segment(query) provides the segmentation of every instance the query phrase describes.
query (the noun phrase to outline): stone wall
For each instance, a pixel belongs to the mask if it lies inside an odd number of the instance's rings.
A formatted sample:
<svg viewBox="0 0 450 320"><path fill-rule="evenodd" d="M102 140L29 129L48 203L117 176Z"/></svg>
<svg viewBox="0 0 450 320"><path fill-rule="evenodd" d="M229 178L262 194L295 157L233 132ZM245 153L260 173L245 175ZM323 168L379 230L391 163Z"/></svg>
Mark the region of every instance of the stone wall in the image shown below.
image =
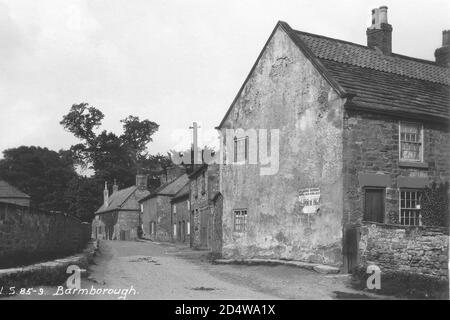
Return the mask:
<svg viewBox="0 0 450 320"><path fill-rule="evenodd" d="M0 209L3 213L0 217L0 267L10 267L22 264L32 263L36 261L69 255L77 252L83 249L91 237L91 225L87 223L83 223L75 217L59 213L49 213L11 204L0 203Z"/></svg>
<svg viewBox="0 0 450 320"><path fill-rule="evenodd" d="M153 240L158 241L172 241L171 209L171 205L170 201L172 197L168 196L160 195L156 195L141 202L143 206L143 211L142 220L145 236ZM151 234L151 224L153 221L155 224L155 230L154 234Z"/></svg>
<svg viewBox="0 0 450 320"><path fill-rule="evenodd" d="M407 227L391 225L377 224L363 224L361 227L361 236L359 242L360 265L365 266L369 264L374 264L381 268L382 273L392 271L396 272L400 271L431 276L441 279L448 280L448 252L449 240L448 231L443 228L415 227Z"/></svg>
<svg viewBox="0 0 450 320"><path fill-rule="evenodd" d="M281 258L339 265L342 261L342 154L343 108L344 101L282 29L278 27L271 38L226 119L224 129L279 129L279 151L279 170L270 175L260 175L265 165L223 165L221 169L221 192L223 196L223 254L225 258ZM302 188L320 188L320 210L307 213L299 202L299 193ZM238 233L234 230L234 209L247 209L247 230Z"/></svg>
<svg viewBox="0 0 450 320"><path fill-rule="evenodd" d="M448 126L423 122L423 162L415 164L400 162L399 157L399 121L404 119L399 119L389 116L352 111L348 111L345 115L344 124L344 191L344 223L358 225L363 221L363 209L364 187L380 187L385 188L385 223L389 223L388 214L399 214L399 200L400 180L411 179L422 180L429 184L434 181L439 182L449 181L450 175L450 135ZM376 182L364 182L360 180L361 174L377 174L380 179Z"/></svg>
<svg viewBox="0 0 450 320"><path fill-rule="evenodd" d="M221 222L216 224L214 222L214 216L216 215L214 208L213 197L219 193L219 166L215 165L210 165L189 179L191 211L191 247L196 248L211 249L214 245L215 238L218 234L222 234L221 229ZM202 243L201 233L202 226L206 234L206 243ZM202 215L204 215L203 220L206 225L202 225ZM219 214L221 217L221 211Z"/></svg>
<svg viewBox="0 0 450 320"><path fill-rule="evenodd" d="M172 241L181 243L190 244L190 218L189 203L188 194L187 196L176 199L172 201ZM173 224L175 224L177 232L176 236L174 236L173 231ZM176 207L176 211L177 212L173 213L173 208Z"/></svg>

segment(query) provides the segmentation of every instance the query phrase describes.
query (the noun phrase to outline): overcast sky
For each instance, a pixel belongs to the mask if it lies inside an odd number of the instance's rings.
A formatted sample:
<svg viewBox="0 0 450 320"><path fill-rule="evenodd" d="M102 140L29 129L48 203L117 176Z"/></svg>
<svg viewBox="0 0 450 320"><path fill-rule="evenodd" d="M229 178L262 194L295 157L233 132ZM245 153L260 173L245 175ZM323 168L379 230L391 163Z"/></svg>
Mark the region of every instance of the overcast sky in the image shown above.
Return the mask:
<svg viewBox="0 0 450 320"><path fill-rule="evenodd" d="M189 145L190 135L178 133L196 121L209 133L221 120L278 20L285 20L295 29L324 35L366 45L366 28L370 25L371 9L383 5L388 5L388 20L393 26L393 52L434 61L434 50L441 45L442 29L450 29L450 0L405 1L395 0L372 1L246 0L141 0L112 0L42 1L0 0L0 150L21 145L36 145L56 150L69 147L78 141L58 124L73 103L87 102L105 112L104 128L121 134L120 120L131 114L157 122L161 127L148 149L154 153ZM212 143L205 138L204 143Z"/></svg>

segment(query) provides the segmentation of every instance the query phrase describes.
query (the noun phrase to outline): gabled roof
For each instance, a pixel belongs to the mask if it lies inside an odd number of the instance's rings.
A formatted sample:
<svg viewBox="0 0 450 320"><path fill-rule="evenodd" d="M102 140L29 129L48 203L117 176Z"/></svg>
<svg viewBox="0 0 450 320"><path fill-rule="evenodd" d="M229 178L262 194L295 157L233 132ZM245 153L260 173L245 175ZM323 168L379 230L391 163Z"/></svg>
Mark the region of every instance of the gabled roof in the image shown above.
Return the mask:
<svg viewBox="0 0 450 320"><path fill-rule="evenodd" d="M188 199L190 193L189 184L187 184L179 190L173 197L171 201L173 203L182 201Z"/></svg>
<svg viewBox="0 0 450 320"><path fill-rule="evenodd" d="M190 174L189 175L189 179L192 179L196 177L201 173L204 171L208 168L208 164L203 164L199 166Z"/></svg>
<svg viewBox="0 0 450 320"><path fill-rule="evenodd" d="M31 197L10 184L3 180L0 180L0 199L3 198L25 198L29 199Z"/></svg>
<svg viewBox="0 0 450 320"><path fill-rule="evenodd" d="M104 213L117 210L123 209L128 199L136 192L138 188L136 186L132 186L127 188L119 190L111 194L108 199L108 206L103 205L94 213L97 214ZM126 207L127 210L139 210L139 205L136 201L133 203L129 203ZM150 192L146 190L141 192L138 198L146 197Z"/></svg>
<svg viewBox="0 0 450 320"><path fill-rule="evenodd" d="M385 55L375 49L362 45L309 33L294 30L285 22L279 21L242 86L225 115L218 128L222 127L233 106L240 95L274 33L279 28L285 31L290 38L342 98L348 98L346 107L362 108L377 112L394 113L412 117L428 118L432 120L448 122L450 115L450 68L439 66L434 62L405 56L397 54Z"/></svg>
<svg viewBox="0 0 450 320"><path fill-rule="evenodd" d="M146 196L139 200L139 202L141 202L159 195L169 196L172 197L189 182L188 174L184 173L174 180L171 181L164 184L159 187L152 193Z"/></svg>

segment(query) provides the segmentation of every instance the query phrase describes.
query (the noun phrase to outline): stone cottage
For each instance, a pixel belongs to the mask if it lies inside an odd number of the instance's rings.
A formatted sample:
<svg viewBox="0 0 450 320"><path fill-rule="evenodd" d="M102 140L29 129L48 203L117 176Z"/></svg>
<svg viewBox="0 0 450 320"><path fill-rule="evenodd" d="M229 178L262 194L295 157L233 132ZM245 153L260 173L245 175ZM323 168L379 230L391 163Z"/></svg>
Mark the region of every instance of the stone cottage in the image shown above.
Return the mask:
<svg viewBox="0 0 450 320"><path fill-rule="evenodd" d="M169 175L165 183L163 184L153 192L140 200L142 211L144 236L152 240L161 241L171 241L176 232L175 228L172 222L171 203L172 198L182 189L186 186L189 180L187 174L176 171L177 173L173 175Z"/></svg>
<svg viewBox="0 0 450 320"><path fill-rule="evenodd" d="M450 80L450 32L444 30L443 47L435 51L436 61L428 61L392 53L392 27L387 20L387 6L372 10L372 25L366 30L367 46L294 30L286 22L278 22L218 128L222 133L224 144L234 152L226 152L227 164L221 166L221 192L223 196L223 256L228 258L259 257L293 259L342 266L347 272L364 260L379 262L384 258L378 249L382 248L406 270L412 255L407 253L418 243L417 238L428 237L432 244L428 248L436 253L432 274L447 273L444 261L448 261L448 237L441 228L431 235L423 230L420 220L421 211L420 202L422 189L432 182L444 182L449 180L450 139L449 130ZM257 147L271 150L271 145L278 142L279 161L277 172L261 175L262 164L250 164L249 159ZM259 138L274 128L280 133L266 145L251 143L257 131ZM394 233L404 249L391 250L389 239ZM226 130L243 129L244 134L237 135L229 142ZM414 271L422 272L419 265Z"/></svg>
<svg viewBox="0 0 450 320"><path fill-rule="evenodd" d="M0 179L0 202L7 203L15 204L17 205L29 207L30 205L30 196L26 194L10 184L5 181Z"/></svg>
<svg viewBox="0 0 450 320"><path fill-rule="evenodd" d="M189 189L189 184L187 183L183 188L178 191L170 201L171 205L171 213L172 235L172 241L186 244L190 246L190 229L190 212Z"/></svg>
<svg viewBox="0 0 450 320"><path fill-rule="evenodd" d="M95 239L120 240L134 240L138 238L138 231L142 224L141 217L141 209L138 201L151 193L147 189L147 175L136 175L136 185L123 189L119 190L117 184L114 182L112 195L109 195L109 191L106 182L104 192L104 203L95 213L95 217L92 223L92 237Z"/></svg>
<svg viewBox="0 0 450 320"><path fill-rule="evenodd" d="M191 246L198 249L208 249L215 253L220 253L222 244L222 197L219 191L219 166L203 164L196 169L189 175L190 201L192 233Z"/></svg>

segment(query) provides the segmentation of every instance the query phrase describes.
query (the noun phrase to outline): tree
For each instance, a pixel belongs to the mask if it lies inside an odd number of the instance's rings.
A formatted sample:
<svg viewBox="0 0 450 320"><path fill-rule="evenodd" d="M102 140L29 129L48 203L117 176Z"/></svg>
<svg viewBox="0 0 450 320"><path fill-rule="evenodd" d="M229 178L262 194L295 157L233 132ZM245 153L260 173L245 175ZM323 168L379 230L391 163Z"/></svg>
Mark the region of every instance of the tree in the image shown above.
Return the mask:
<svg viewBox="0 0 450 320"><path fill-rule="evenodd" d="M65 191L70 181L77 176L74 166L74 162L70 151L64 150L57 152L45 148L30 146L20 146L22 147L8 149L3 152L4 159L0 160L0 176L8 182L29 195L30 195L32 205L44 210L67 212L67 203L65 200Z"/></svg>
<svg viewBox="0 0 450 320"><path fill-rule="evenodd" d="M109 180L113 178L124 181L134 179L134 175L142 169L142 163L146 162L150 159L147 152L147 144L152 141L152 135L158 130L159 125L147 119L141 121L139 117L131 115L120 121L123 125L123 133L119 136L111 132L103 131L99 134L95 134L94 130L99 128L104 115L101 111L85 103L82 103L77 105L73 105L68 114L65 115L60 123L68 131L81 140L81 143L72 146L71 150L75 156L77 163L85 167L90 167L95 170L96 176Z"/></svg>
<svg viewBox="0 0 450 320"><path fill-rule="evenodd" d="M71 180L65 193L65 197L68 207L68 212L85 222L91 222L95 212L102 204L102 181L94 177L83 177L77 176Z"/></svg>
<svg viewBox="0 0 450 320"><path fill-rule="evenodd" d="M112 182L116 180L120 188L127 187L135 184L135 174L140 173L149 174L149 189L155 188L160 185L158 175L165 168L171 165L171 161L169 157L161 154L149 155L146 146L152 141L152 137L159 128L158 124L147 119L141 120L136 116L130 115L121 121L123 132L119 135L105 130L95 133L101 126L104 115L100 110L85 103L72 105L68 113L64 116L60 123L65 129L81 140L79 144L73 145L70 149L76 164L86 168L94 169L94 175L90 180L82 179L74 180L67 195L70 199L70 210L74 210L79 215L83 215L88 211L95 212L98 207L93 208L95 204L101 205L102 199L102 192L99 188L103 188L104 181ZM85 204L83 200L89 191L93 192L89 196L94 200Z"/></svg>

